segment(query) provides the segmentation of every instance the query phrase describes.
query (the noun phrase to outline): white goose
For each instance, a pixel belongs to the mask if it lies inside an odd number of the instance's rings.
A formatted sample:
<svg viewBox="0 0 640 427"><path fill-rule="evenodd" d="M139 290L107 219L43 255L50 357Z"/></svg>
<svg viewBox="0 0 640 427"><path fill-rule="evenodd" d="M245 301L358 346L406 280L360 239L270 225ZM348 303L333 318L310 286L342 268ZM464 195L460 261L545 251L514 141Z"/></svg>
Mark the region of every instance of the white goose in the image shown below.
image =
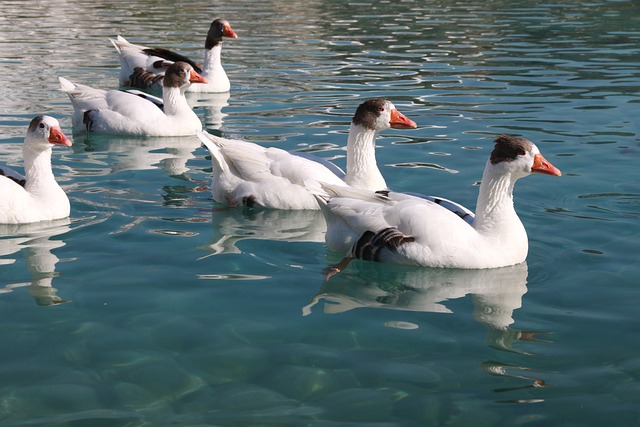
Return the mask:
<svg viewBox="0 0 640 427"><path fill-rule="evenodd" d="M119 54L121 65L119 79L121 86L125 86L156 90L161 90L162 79L168 66L177 61L187 62L207 80L206 84L192 86L187 89L188 92L213 93L229 92L230 88L230 82L221 62L221 54L223 37L237 38L237 35L226 20L218 18L213 21L207 35L204 52L204 62L202 66L184 56L166 49L149 47L130 43L124 37L118 36L116 40L110 39Z"/></svg>
<svg viewBox="0 0 640 427"><path fill-rule="evenodd" d="M347 145L347 170L345 174L336 166L326 161L301 153L293 153L274 147L266 148L256 144L243 141L215 137L205 132L198 132L199 138L211 153L213 170L211 189L214 200L220 203L292 210L319 209L312 192L307 186L323 182L339 185L346 185L373 190L386 190L387 186L385 181L377 167L375 155L375 140L379 131L392 127L397 128L415 128L416 124L401 113L387 100L379 98L366 101L359 106L354 116L350 127Z"/></svg>
<svg viewBox="0 0 640 427"><path fill-rule="evenodd" d="M56 181L53 174L51 164L52 144L58 144L71 147L72 142L64 135L57 120L49 116L37 116L30 122L23 145L23 154L25 174L23 176L14 171L7 168L0 168L0 224L17 224L28 223L65 218L70 215L70 205L68 197Z"/></svg>
<svg viewBox="0 0 640 427"><path fill-rule="evenodd" d="M203 128L200 119L188 104L184 94L187 87L194 83L202 83L207 82L188 63L177 62L168 67L163 82L163 100L143 94L138 94L125 91L96 89L88 86L75 84L64 78L60 77L61 90L67 93L74 107L74 111L72 120L74 129L84 129L89 132L144 136L179 136L194 135Z"/></svg>
<svg viewBox="0 0 640 427"><path fill-rule="evenodd" d="M434 267L474 269L493 268L518 264L525 260L528 250L528 241L526 231L514 208L513 199L513 188L517 180L532 173L539 173L560 176L561 172L542 156L535 144L525 139L500 134L495 141L495 147L486 165L480 186L475 219L469 224L448 209L428 200L400 193L378 194L351 188L329 185L323 186L330 196L317 195L327 222L328 229L325 238L328 249L347 255L339 264L330 268L329 276L344 269L353 258Z"/></svg>

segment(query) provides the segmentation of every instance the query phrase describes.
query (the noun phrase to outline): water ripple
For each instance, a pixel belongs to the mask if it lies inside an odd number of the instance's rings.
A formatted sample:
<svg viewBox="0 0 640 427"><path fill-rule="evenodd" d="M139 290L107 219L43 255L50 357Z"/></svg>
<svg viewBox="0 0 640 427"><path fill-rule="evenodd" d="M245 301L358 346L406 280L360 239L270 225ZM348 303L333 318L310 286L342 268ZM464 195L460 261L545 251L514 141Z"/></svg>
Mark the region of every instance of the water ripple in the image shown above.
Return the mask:
<svg viewBox="0 0 640 427"><path fill-rule="evenodd" d="M0 352L0 417L5 425L131 425L272 424L464 425L535 422L593 425L637 423L637 356L638 352L636 331L638 180L637 86L640 79L638 9L632 0L514 2L510 0L418 2L312 0L306 1L160 2L153 0L0 2L0 64L8 77L0 89L0 155L11 167L22 167L21 145L28 122L35 114L52 114L70 132L71 104L58 87L57 76L102 88L116 88L119 60L107 39L121 33L133 42L167 47L198 59L212 15L225 15L240 37L224 43L223 62L233 85L229 96L190 96L188 100L210 131L285 149L315 152L343 166L349 121L361 99L384 95L419 126L414 130L388 130L379 134L377 153L382 172L391 187L440 194L470 205L496 133L514 133L530 138L565 175L553 182L534 176L517 185L515 204L529 234L529 277L496 281L495 272L438 272L356 263L354 269L324 282L322 270L333 255L324 251L324 222L313 214L213 209L208 187L211 160L196 138L127 138L75 135L73 148L53 150L53 171L71 198L72 218L55 231L6 230L0 239L0 303L3 325ZM555 331L553 345L529 331ZM535 403L535 412L514 411L513 404Z"/></svg>

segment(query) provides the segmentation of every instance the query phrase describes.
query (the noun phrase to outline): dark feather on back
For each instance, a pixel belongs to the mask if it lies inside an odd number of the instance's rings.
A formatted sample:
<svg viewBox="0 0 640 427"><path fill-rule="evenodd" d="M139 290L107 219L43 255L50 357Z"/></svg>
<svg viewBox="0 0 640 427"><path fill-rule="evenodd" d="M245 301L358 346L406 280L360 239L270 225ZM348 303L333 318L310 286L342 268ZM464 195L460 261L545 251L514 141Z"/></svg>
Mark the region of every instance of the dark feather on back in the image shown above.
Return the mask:
<svg viewBox="0 0 640 427"><path fill-rule="evenodd" d="M383 249L387 249L392 252L397 252L397 248L405 243L415 241L415 237L403 235L397 228L388 227L376 233L371 231L367 231L363 234L352 248L350 252L349 256L355 258L372 261L380 261L380 254Z"/></svg>
<svg viewBox="0 0 640 427"><path fill-rule="evenodd" d="M164 77L164 75L147 72L141 67L135 67L132 73L127 80L124 85L128 87L133 87L137 88L148 89L152 87L156 82L161 84Z"/></svg>
<svg viewBox="0 0 640 427"><path fill-rule="evenodd" d="M5 175L5 171L1 168L0 169L0 176L4 176L13 181L19 185L23 187L24 187L26 183L26 179L19 179L16 177L6 174Z"/></svg>
<svg viewBox="0 0 640 427"><path fill-rule="evenodd" d="M173 62L177 62L179 61L189 63L198 73L202 73L202 69L200 65L187 57L174 52L167 49L161 48L149 48L144 50L144 52L150 55L160 57Z"/></svg>

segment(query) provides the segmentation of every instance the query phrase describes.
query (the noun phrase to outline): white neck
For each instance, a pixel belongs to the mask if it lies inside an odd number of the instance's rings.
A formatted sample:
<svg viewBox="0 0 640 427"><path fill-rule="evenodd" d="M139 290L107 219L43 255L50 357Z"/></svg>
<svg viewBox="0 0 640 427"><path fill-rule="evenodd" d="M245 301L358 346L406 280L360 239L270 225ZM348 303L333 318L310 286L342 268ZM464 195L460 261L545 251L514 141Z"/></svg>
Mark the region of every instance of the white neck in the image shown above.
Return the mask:
<svg viewBox="0 0 640 427"><path fill-rule="evenodd" d="M347 164L345 181L348 185L373 191L383 190L387 189L386 183L381 173L378 168L375 155L375 142L378 131L373 130L369 130L359 125L355 125L352 123L350 127L347 145Z"/></svg>
<svg viewBox="0 0 640 427"><path fill-rule="evenodd" d="M41 149L33 149L26 141L23 147L23 154L26 182L25 189L34 196L41 195L45 196L52 186L59 187L55 180L51 166L51 160L52 150L51 146Z"/></svg>
<svg viewBox="0 0 640 427"><path fill-rule="evenodd" d="M186 112L190 112L192 111L188 104L184 94L185 90L180 88L174 87L163 87L163 93L164 113L168 116L173 116L182 114Z"/></svg>
<svg viewBox="0 0 640 427"><path fill-rule="evenodd" d="M221 61L221 57L222 43L219 43L211 49L205 49L204 54L203 72L202 73L203 77L208 80L218 74L226 74L223 69Z"/></svg>
<svg viewBox="0 0 640 427"><path fill-rule="evenodd" d="M477 201L476 214L474 224L474 228L481 234L495 238L512 240L522 238L523 233L526 240L526 232L514 208L513 195L514 186L517 179L513 174L498 174L493 172L489 162L484 171Z"/></svg>

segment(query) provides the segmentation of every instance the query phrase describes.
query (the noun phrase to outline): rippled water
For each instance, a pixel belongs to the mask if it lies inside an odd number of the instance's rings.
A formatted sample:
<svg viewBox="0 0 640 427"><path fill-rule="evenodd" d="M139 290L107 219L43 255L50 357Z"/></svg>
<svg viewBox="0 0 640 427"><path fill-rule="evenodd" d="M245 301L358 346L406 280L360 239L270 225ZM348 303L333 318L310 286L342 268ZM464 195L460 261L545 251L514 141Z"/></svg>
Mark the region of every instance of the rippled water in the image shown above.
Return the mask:
<svg viewBox="0 0 640 427"><path fill-rule="evenodd" d="M56 116L70 135L71 105L58 89L57 76L107 89L117 85L118 59L107 38L120 34L135 42L174 48L198 59L212 17L226 16L240 37L224 44L223 61L232 83L231 94L190 99L209 131L284 148L313 151L342 165L349 119L363 97L387 96L420 127L416 130L389 130L380 135L378 157L388 183L398 190L436 193L472 206L493 135L504 132L523 135L537 143L547 158L565 173L561 178L534 176L519 182L515 204L530 235L530 252L526 265L487 271L444 271L354 262L348 270L324 283L321 269L337 258L324 249L322 220L318 213L214 209L207 187L211 162L195 138L123 138L75 135L73 149L54 149L54 172L72 200L70 221L0 229L0 426L266 426L323 425L624 426L639 425L640 374L638 306L640 185L637 108L640 77L640 9L635 1L409 1L232 1L214 8L210 2L136 1L0 2L0 46L3 83L0 87L0 157L13 168L21 166L21 143L29 120L38 113Z"/></svg>

